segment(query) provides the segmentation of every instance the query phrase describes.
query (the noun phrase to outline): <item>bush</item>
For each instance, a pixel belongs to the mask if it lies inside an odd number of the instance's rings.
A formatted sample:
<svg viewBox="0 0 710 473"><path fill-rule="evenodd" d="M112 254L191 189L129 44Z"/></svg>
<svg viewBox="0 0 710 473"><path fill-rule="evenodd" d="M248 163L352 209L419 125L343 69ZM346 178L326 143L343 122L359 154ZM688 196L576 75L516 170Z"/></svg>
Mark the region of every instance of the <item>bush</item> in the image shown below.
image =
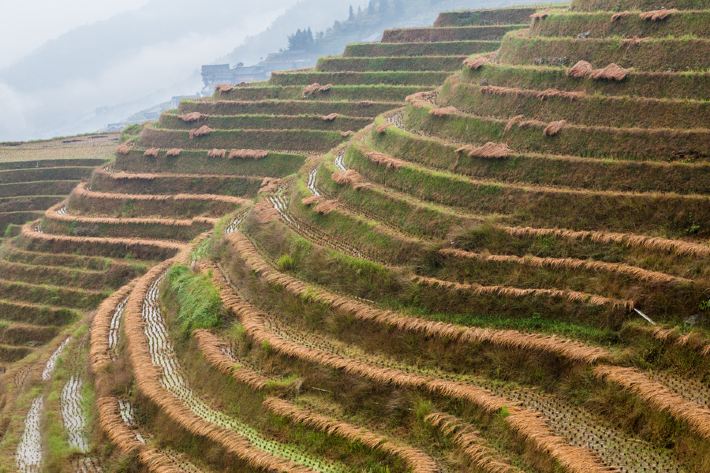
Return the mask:
<svg viewBox="0 0 710 473"><path fill-rule="evenodd" d="M210 329L220 325L224 309L218 292L211 282L211 277L207 274L195 274L187 267L183 265L176 265L171 267L167 274L168 289L178 305L177 318L182 333L186 335L197 329Z"/></svg>
<svg viewBox="0 0 710 473"><path fill-rule="evenodd" d="M295 262L294 258L287 254L285 254L278 258L277 263L277 267L282 271L287 271L293 269L295 266Z"/></svg>

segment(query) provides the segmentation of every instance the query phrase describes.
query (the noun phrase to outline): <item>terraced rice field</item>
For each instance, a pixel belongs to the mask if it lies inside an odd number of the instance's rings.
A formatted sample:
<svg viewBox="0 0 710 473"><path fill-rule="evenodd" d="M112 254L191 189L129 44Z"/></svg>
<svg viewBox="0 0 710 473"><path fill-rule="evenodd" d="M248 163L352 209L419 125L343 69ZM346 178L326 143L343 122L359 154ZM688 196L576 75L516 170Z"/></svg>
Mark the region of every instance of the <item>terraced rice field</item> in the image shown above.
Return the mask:
<svg viewBox="0 0 710 473"><path fill-rule="evenodd" d="M677 0L659 10L649 1L574 0L570 6L527 7L442 13L434 26L385 31L381 42L350 44L342 56L322 58L314 69L276 72L268 82L220 86L211 98L187 101L135 135L124 135L111 163L101 163L84 183L52 161L51 153L68 159L71 146L100 149L110 138L13 146L18 157L37 156L34 169L11 157L0 174L0 210L16 199L32 221L11 228L0 259L0 363L6 371L0 382L0 471L7 471L302 472L710 472L710 350L709 139L708 4ZM54 176L56 197L42 195L42 176ZM31 195L18 196L18 181Z"/></svg>

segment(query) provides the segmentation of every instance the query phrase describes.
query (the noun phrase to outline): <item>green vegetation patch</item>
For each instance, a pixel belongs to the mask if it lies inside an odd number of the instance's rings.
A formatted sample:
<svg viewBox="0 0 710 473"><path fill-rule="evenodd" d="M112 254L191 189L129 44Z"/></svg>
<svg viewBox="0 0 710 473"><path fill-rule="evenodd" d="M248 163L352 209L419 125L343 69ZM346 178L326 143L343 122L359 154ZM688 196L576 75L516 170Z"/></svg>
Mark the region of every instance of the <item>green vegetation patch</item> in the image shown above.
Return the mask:
<svg viewBox="0 0 710 473"><path fill-rule="evenodd" d="M197 274L191 271L186 265L174 265L168 271L166 277L167 288L174 297L178 305L177 318L182 333L186 335L197 329L208 329L217 327L221 323L224 310L218 291L211 282L211 274Z"/></svg>

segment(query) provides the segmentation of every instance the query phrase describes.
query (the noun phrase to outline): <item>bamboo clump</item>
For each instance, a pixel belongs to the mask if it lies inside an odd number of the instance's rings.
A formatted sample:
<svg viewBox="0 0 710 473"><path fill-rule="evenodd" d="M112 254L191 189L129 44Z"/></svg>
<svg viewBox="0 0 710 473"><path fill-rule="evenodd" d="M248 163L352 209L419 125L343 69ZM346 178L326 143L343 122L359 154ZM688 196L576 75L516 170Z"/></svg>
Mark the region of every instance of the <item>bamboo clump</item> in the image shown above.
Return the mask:
<svg viewBox="0 0 710 473"><path fill-rule="evenodd" d="M263 280L271 284L282 287L294 295L313 294L317 300L336 311L360 320L374 323L397 330L408 331L450 340L454 342L479 344L486 343L521 350L533 350L549 353L578 362L592 363L610 356L606 350L556 336L525 333L513 330L465 327L458 325L426 320L376 308L359 301L333 293L319 287L313 287L289 275L277 271L265 262L251 242L243 235L236 233L228 236L228 241L236 255L256 274Z"/></svg>
<svg viewBox="0 0 710 473"><path fill-rule="evenodd" d="M263 402L264 407L275 414L288 419L296 423L306 425L331 435L335 435L350 441L360 443L372 449L381 451L389 455L400 457L410 468L413 473L433 473L439 471L437 464L430 456L419 450L358 426L322 415L318 413L299 407L288 401L274 397L268 397Z"/></svg>

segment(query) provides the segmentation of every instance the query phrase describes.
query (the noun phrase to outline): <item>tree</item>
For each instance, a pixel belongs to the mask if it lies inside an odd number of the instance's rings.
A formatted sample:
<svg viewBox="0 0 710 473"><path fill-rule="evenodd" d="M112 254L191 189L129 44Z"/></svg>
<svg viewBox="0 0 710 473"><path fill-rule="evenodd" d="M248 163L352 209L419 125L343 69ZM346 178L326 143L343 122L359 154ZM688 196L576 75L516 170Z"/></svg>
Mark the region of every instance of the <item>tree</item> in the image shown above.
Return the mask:
<svg viewBox="0 0 710 473"><path fill-rule="evenodd" d="M386 15L388 11L389 7L389 3L388 0L380 0L379 5L379 11L380 15Z"/></svg>
<svg viewBox="0 0 710 473"><path fill-rule="evenodd" d="M311 49L314 45L314 39L312 31L310 27L304 30L299 29L292 35L288 36L289 50L307 50Z"/></svg>
<svg viewBox="0 0 710 473"><path fill-rule="evenodd" d="M369 0L367 11L368 15L374 15L375 13L375 0Z"/></svg>
<svg viewBox="0 0 710 473"><path fill-rule="evenodd" d="M355 13L352 5L350 5L349 8L349 14L348 21L354 21L355 17Z"/></svg>

